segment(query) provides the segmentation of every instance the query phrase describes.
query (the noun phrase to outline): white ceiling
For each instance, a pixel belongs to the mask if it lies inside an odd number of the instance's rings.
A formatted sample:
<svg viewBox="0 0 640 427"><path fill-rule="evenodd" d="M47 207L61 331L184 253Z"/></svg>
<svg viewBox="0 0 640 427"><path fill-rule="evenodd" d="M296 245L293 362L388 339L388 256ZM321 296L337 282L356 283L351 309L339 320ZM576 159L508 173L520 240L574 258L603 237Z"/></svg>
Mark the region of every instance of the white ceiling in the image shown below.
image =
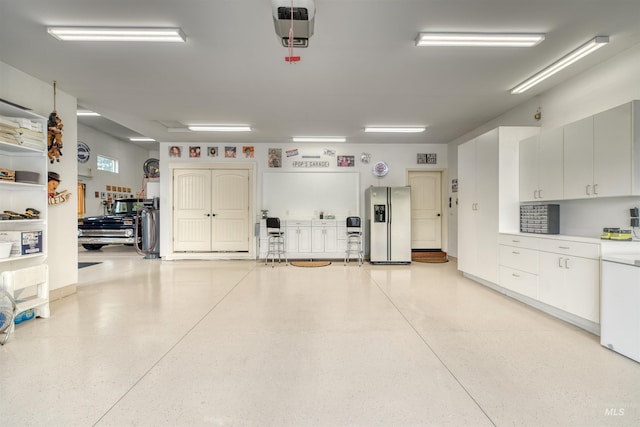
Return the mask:
<svg viewBox="0 0 640 427"><path fill-rule="evenodd" d="M295 49L302 62L293 65L283 61L287 52L275 35L269 0L123 0L94 1L80 0L0 0L0 60L44 81L58 81L58 89L77 97L80 105L98 112L120 126L105 129L99 123L109 121L86 118L81 121L121 138L142 134L166 142L240 142L267 143L288 142L292 136L346 136L349 142L446 143L586 69L640 42L640 0L316 0L315 32L308 49ZM187 35L187 44L110 43L60 42L47 34L46 26L180 26ZM419 31L546 32L546 40L535 48L416 48L413 41ZM597 35L609 35L612 43L523 95L512 95L508 92L517 83ZM255 130L250 133L170 133L162 123L250 124ZM373 135L362 132L365 125L428 125L426 133L409 135Z"/></svg>

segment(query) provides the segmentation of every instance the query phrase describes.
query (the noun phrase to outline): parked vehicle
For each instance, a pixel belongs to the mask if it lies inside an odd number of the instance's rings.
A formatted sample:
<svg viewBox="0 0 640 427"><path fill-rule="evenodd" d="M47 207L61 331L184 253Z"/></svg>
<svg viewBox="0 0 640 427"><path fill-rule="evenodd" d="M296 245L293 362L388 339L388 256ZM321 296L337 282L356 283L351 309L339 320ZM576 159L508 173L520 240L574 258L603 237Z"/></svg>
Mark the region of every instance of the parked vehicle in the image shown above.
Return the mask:
<svg viewBox="0 0 640 427"><path fill-rule="evenodd" d="M140 228L140 224L137 224L136 215L138 210L144 207L145 199L137 198L129 199L116 199L111 214L102 216L92 216L78 219L78 241L86 250L100 250L104 245L115 244L135 245L136 241L136 227L138 227L138 244L142 235Z"/></svg>

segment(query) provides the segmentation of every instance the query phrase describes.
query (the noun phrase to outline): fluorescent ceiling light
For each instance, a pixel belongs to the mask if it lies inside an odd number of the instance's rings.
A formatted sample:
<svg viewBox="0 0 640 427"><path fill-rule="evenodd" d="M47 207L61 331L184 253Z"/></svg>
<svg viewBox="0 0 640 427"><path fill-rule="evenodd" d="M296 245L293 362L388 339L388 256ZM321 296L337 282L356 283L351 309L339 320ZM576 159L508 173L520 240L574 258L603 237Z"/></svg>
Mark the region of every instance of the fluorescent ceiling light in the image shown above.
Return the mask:
<svg viewBox="0 0 640 427"><path fill-rule="evenodd" d="M331 142L335 143L346 142L346 137L293 137L293 141L296 142L327 142L327 143Z"/></svg>
<svg viewBox="0 0 640 427"><path fill-rule="evenodd" d="M77 116L100 116L100 114L90 110L77 110Z"/></svg>
<svg viewBox="0 0 640 427"><path fill-rule="evenodd" d="M517 94L522 93L551 76L589 54L602 47L609 42L609 36L598 36L578 48L570 53L516 86L510 92L513 94Z"/></svg>
<svg viewBox="0 0 640 427"><path fill-rule="evenodd" d="M130 137L129 140L133 142L152 142L156 141L155 139L147 137Z"/></svg>
<svg viewBox="0 0 640 427"><path fill-rule="evenodd" d="M419 33L416 39L416 46L466 46L489 47L530 47L535 46L542 42L545 38L545 34L524 34L512 33L508 34L492 33Z"/></svg>
<svg viewBox="0 0 640 427"><path fill-rule="evenodd" d="M240 132L251 131L251 127L247 125L188 125L188 130L192 131L213 132Z"/></svg>
<svg viewBox="0 0 640 427"><path fill-rule="evenodd" d="M180 28L138 28L116 27L48 27L47 32L59 40L68 41L106 41L161 42L186 42L186 37Z"/></svg>
<svg viewBox="0 0 640 427"><path fill-rule="evenodd" d="M375 126L373 127L365 127L365 132L392 133L417 133L424 132L427 128L423 126L419 127L382 127Z"/></svg>

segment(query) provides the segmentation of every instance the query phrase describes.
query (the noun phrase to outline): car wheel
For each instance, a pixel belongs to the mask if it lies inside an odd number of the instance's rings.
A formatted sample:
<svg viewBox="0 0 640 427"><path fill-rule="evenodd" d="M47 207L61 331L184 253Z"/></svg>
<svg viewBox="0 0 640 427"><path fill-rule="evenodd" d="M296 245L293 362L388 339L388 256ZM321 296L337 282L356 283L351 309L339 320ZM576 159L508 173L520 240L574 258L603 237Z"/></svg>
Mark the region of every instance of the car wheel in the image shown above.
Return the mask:
<svg viewBox="0 0 640 427"><path fill-rule="evenodd" d="M95 250L99 250L105 245L97 244L83 244L82 246L86 249L91 251Z"/></svg>

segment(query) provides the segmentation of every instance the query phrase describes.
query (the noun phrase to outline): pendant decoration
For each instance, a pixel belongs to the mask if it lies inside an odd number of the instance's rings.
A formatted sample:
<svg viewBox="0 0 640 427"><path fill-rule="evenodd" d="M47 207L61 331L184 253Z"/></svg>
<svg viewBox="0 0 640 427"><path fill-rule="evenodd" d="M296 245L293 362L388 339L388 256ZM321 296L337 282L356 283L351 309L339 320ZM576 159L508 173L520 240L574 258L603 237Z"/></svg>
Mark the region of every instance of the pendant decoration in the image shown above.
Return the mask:
<svg viewBox="0 0 640 427"><path fill-rule="evenodd" d="M63 152L61 150L63 146L62 138L62 134L64 126L61 119L58 115L56 109L56 81L54 81L54 110L49 114L47 126L48 130L47 134L48 138L48 156L50 163L59 162Z"/></svg>

